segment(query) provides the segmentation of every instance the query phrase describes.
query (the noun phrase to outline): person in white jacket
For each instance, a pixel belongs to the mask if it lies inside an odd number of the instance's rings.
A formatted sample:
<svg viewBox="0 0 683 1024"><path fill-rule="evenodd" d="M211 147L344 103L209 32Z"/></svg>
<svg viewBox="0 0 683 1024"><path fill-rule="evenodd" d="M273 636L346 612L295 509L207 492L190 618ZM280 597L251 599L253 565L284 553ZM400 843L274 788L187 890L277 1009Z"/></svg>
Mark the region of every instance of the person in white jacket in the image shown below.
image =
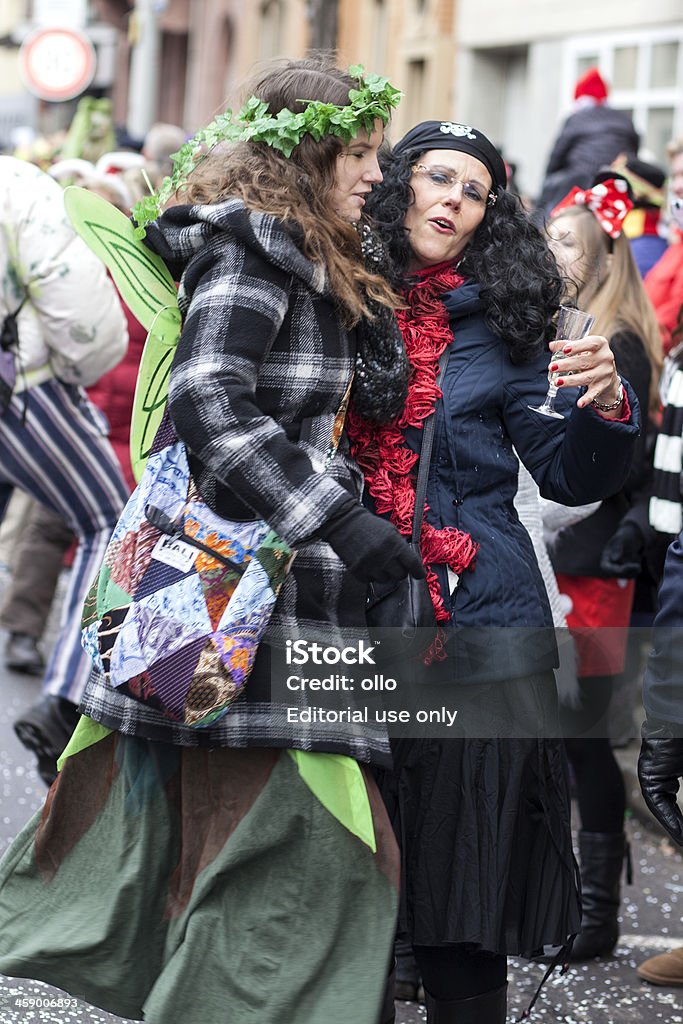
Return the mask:
<svg viewBox="0 0 683 1024"><path fill-rule="evenodd" d="M127 350L127 328L119 297L102 264L76 235L66 218L61 187L37 167L11 157L0 157L0 490L18 487L65 518L78 540L58 636L46 668L43 699L14 722L20 741L37 755L39 774L49 785L56 774L56 762L77 720L77 705L89 674L89 660L80 647L80 614L85 596L128 493L116 456L108 440L106 420L82 391L119 362Z"/></svg>

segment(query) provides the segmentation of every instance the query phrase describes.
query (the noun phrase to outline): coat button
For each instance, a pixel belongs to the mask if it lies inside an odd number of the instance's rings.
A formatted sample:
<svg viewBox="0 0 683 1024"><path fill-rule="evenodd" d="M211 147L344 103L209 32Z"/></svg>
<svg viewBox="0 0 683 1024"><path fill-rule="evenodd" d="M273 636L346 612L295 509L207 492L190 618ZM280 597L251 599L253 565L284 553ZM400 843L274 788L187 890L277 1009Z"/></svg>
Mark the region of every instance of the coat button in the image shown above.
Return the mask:
<svg viewBox="0 0 683 1024"><path fill-rule="evenodd" d="M463 504L463 499L459 498L454 498L452 501L453 506L457 507Z"/></svg>

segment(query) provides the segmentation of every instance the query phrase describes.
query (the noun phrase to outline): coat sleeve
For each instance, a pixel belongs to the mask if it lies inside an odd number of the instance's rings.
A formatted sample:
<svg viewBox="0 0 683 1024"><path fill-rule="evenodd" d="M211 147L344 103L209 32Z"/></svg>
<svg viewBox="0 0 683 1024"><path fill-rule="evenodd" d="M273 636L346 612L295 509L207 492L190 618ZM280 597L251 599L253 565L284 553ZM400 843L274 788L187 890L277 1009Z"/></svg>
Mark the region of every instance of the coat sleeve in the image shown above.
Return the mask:
<svg viewBox="0 0 683 1024"><path fill-rule="evenodd" d="M672 347L672 332L677 325L683 308L683 241L670 246L644 278L644 286L653 305L659 325L665 352Z"/></svg>
<svg viewBox="0 0 683 1024"><path fill-rule="evenodd" d="M653 634L653 645L648 660L643 685L643 702L649 720L654 722L675 723L678 727L676 731L679 736L683 735L683 534L679 534L667 551L663 580L659 594L659 609L654 621Z"/></svg>
<svg viewBox="0 0 683 1024"><path fill-rule="evenodd" d="M268 356L290 307L292 277L234 241L221 252L209 246L193 263L183 283L191 286L191 297L171 376L168 407L179 437L208 470L294 547L311 536L334 514L358 502L332 475L316 471L305 451L289 440L281 425L258 406L256 392L259 369ZM281 370L282 401L295 400L297 368L292 354Z"/></svg>
<svg viewBox="0 0 683 1024"><path fill-rule="evenodd" d="M534 363L514 367L504 353L502 358L508 362L503 368L503 415L506 427L520 458L538 484L542 497L570 506L586 504L609 497L622 488L628 476L641 429L641 418L637 396L626 380L625 385L631 410L630 422L623 423L601 417L593 408L579 409L575 404L579 396L577 389L560 389L556 406L565 419L552 419L539 414L528 407L540 405L547 388L548 354L543 354Z"/></svg>
<svg viewBox="0 0 683 1024"><path fill-rule="evenodd" d="M614 353L616 370L623 380L627 380L637 395L642 421L642 429L635 447L632 470L626 485L627 491L640 489L647 477L649 459L646 453L646 447L649 418L648 414L652 368L642 339L633 331L627 329L616 332L610 339L610 345Z"/></svg>
<svg viewBox="0 0 683 1024"><path fill-rule="evenodd" d="M101 262L75 233L65 216L62 189L45 174L33 181L31 204L15 227L15 265L30 302L18 319L21 336L22 317L37 325L55 375L66 383L89 386L124 357L128 341L126 322L117 293Z"/></svg>
<svg viewBox="0 0 683 1024"><path fill-rule="evenodd" d="M622 330L611 337L610 342L614 352L617 371L623 379L627 379L637 394L641 412L643 428L636 444L630 472L623 489L623 494L628 503L628 507L619 524L633 523L641 535L644 543L650 543L651 536L648 520L648 508L652 485L652 474L653 430L647 413L652 370L642 339L631 330Z"/></svg>

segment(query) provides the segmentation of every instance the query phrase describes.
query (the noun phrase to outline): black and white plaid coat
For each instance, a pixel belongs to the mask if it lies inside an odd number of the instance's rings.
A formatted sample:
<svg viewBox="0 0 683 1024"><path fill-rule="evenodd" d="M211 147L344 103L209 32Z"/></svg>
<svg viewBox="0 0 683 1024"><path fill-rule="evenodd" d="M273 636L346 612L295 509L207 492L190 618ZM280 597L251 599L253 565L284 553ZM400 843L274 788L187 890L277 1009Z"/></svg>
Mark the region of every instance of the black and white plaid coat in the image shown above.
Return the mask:
<svg viewBox="0 0 683 1024"><path fill-rule="evenodd" d="M308 261L281 222L267 214L250 211L236 198L214 205L172 208L148 229L147 243L162 256L180 287L179 298L184 324L171 375L168 406L176 431L188 448L193 475L204 500L225 518L264 518L298 553L281 593L267 634L272 645L298 637L343 645L364 634L365 586L350 575L329 545L314 538L325 521L361 496L362 476L349 456L345 438L325 470L335 418L352 377L356 356L354 334L344 327L320 266ZM188 745L285 746L345 753L365 761L386 761L389 746L383 731L347 723L337 726L289 724L284 709L270 701L269 647L260 652L245 695L214 728L192 730L171 724L158 713L107 688L102 679L92 678L81 708L88 716L123 732Z"/></svg>

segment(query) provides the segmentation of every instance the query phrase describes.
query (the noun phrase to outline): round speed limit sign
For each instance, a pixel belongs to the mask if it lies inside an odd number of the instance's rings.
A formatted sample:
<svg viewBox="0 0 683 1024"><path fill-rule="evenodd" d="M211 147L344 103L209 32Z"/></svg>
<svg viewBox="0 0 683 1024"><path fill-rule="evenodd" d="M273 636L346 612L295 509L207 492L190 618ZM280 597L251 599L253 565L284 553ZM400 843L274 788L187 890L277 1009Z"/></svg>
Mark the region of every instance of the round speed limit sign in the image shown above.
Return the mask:
<svg viewBox="0 0 683 1024"><path fill-rule="evenodd" d="M28 90L40 99L56 102L71 99L79 95L92 81L96 68L96 55L93 45L85 34L75 30L63 28L38 29L25 39L19 50L19 67L21 76Z"/></svg>

